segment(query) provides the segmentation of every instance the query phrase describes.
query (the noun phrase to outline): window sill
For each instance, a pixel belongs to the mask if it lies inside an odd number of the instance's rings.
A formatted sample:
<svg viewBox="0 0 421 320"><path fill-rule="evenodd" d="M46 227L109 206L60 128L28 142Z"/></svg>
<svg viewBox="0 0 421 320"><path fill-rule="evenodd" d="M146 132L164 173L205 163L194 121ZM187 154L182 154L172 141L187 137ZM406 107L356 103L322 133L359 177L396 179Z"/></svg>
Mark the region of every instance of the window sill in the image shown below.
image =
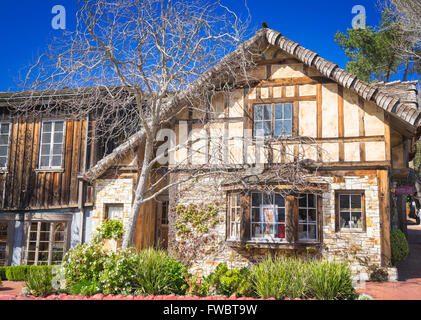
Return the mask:
<svg viewBox="0 0 421 320"><path fill-rule="evenodd" d="M308 247L320 247L322 243L318 242L302 242L292 243L276 241L248 241L230 240L226 240L227 246L234 248L245 248L268 249L285 249L292 250L301 249L305 249Z"/></svg>
<svg viewBox="0 0 421 320"><path fill-rule="evenodd" d="M350 234L357 233L366 233L366 231L362 229L342 229L337 232L338 233Z"/></svg>
<svg viewBox="0 0 421 320"><path fill-rule="evenodd" d="M64 172L64 168L43 168L39 169L35 169L35 172L40 173L50 173L48 172L57 173L62 173Z"/></svg>

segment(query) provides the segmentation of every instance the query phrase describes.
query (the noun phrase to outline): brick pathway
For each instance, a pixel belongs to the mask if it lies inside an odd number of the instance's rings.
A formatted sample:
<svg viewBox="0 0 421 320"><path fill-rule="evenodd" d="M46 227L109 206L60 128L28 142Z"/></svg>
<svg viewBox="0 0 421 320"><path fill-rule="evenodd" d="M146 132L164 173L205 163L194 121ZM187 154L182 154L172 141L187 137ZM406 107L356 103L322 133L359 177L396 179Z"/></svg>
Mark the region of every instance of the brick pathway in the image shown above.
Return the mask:
<svg viewBox="0 0 421 320"><path fill-rule="evenodd" d="M24 282L6 281L3 280L2 282L2 286L0 288L0 295L20 294L24 286Z"/></svg>
<svg viewBox="0 0 421 320"><path fill-rule="evenodd" d="M421 300L421 225L410 225L408 228L408 238L410 249L410 253L407 259L398 265L398 282L378 283L367 283L365 289L357 290L360 292L367 293L377 300Z"/></svg>

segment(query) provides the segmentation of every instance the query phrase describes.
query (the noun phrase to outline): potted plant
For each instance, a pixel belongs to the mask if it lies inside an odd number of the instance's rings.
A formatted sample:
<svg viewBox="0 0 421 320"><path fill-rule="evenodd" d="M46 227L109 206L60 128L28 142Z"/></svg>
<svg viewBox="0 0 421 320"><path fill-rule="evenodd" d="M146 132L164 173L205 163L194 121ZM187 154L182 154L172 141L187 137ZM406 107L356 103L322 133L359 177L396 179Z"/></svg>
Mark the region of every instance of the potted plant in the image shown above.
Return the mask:
<svg viewBox="0 0 421 320"><path fill-rule="evenodd" d="M121 247L122 241L122 237L124 232L123 223L121 220L107 219L101 224L101 226L97 228L97 237L102 241L104 250L111 250L115 252L119 248Z"/></svg>

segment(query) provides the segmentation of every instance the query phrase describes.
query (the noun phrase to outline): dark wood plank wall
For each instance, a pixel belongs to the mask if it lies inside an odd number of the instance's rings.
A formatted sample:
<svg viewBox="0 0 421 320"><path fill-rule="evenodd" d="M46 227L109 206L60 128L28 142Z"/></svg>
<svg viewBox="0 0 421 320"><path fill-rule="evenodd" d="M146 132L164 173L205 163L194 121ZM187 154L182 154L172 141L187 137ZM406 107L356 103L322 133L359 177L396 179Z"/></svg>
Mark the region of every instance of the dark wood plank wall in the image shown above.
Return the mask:
<svg viewBox="0 0 421 320"><path fill-rule="evenodd" d="M87 124L85 120L72 121L66 120L63 150L63 170L38 170L41 126L41 120L32 120L12 119L11 124L8 163L8 170L0 173L0 200L1 209L23 209L76 207L78 203L78 175L84 170L84 161L86 161L86 168L93 164L92 147L85 143ZM85 196L85 205L91 205L93 198L93 189L91 185L84 188ZM88 148L88 160L84 155Z"/></svg>

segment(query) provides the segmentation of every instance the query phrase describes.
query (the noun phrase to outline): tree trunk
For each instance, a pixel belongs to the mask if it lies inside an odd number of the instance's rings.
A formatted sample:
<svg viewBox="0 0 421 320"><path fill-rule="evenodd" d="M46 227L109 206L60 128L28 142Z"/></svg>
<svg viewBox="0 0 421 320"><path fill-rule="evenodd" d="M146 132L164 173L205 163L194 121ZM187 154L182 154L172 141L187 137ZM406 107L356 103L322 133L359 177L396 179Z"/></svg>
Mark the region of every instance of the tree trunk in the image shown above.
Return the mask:
<svg viewBox="0 0 421 320"><path fill-rule="evenodd" d="M409 70L409 57L407 57L405 64L405 69L403 77L403 80L404 82L407 81L408 74Z"/></svg>
<svg viewBox="0 0 421 320"><path fill-rule="evenodd" d="M153 155L153 141L147 139L145 145L144 158L139 179L136 189L135 194L135 198L132 206L125 233L124 232L122 248L126 249L132 246L136 229L136 225L138 217L139 212L141 207L144 202L144 192L147 186L149 178L150 166L149 164Z"/></svg>

